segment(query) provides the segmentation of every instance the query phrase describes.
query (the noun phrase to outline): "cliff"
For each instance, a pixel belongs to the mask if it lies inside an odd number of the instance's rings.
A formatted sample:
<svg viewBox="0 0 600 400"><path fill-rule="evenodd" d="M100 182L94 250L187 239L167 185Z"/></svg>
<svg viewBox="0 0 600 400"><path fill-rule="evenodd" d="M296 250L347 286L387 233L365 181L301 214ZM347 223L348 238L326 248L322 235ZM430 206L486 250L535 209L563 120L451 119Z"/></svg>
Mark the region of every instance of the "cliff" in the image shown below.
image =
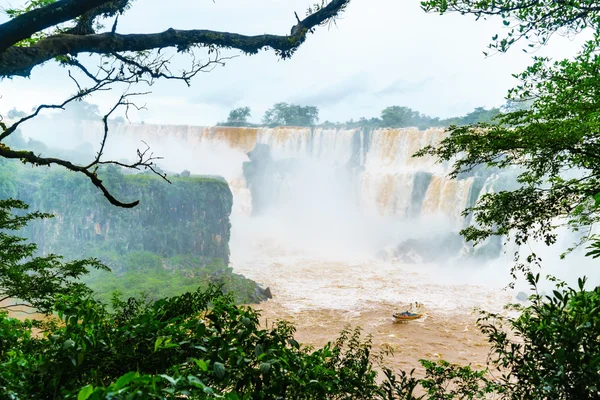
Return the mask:
<svg viewBox="0 0 600 400"><path fill-rule="evenodd" d="M228 264L229 258L230 216L233 198L227 183L220 179L200 177L173 177L170 185L156 176L143 174L125 175L113 166L98 173L112 192L122 199L140 199L140 205L133 209L120 209L109 204L95 187L83 176L58 169L46 170L26 170L19 168L14 171L15 189L12 193L0 193L4 197L14 196L30 204L31 209L54 214L55 218L31 226L26 234L44 252L60 252L77 257L95 255L88 252L95 247L109 248L119 253L134 251L147 251L166 257L181 254L190 254L210 260L217 258Z"/></svg>
<svg viewBox="0 0 600 400"><path fill-rule="evenodd" d="M117 291L128 297L142 293L150 299L175 295L214 283L222 285L225 292L232 292L239 303L258 302L270 296L270 292L264 290L253 281L234 273L229 264L230 217L233 198L227 182L220 177L180 176L170 177L172 185L152 174L123 174L118 167L108 167L99 171L99 175L116 197L126 200L140 199L140 205L133 209L122 209L112 206L84 176L60 169L28 168L17 163L0 160L0 198L18 198L29 204L31 210L55 214L54 218L32 222L21 234L37 244L39 252L60 254L70 258L97 257L112 269L112 273L95 271L84 279L103 301L109 302L112 292Z"/></svg>

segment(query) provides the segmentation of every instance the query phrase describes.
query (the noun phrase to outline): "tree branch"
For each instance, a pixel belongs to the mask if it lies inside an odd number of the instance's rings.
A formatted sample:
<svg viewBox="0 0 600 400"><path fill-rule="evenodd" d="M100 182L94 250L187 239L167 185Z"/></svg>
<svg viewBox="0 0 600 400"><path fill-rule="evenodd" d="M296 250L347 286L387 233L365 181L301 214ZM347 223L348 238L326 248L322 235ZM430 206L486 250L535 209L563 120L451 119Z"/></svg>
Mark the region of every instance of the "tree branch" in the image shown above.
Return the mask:
<svg viewBox="0 0 600 400"><path fill-rule="evenodd" d="M0 25L0 52L2 52L20 41L30 37L34 34L48 28L73 19L96 7L110 2L112 0L61 0L44 7L27 12L7 22Z"/></svg>
<svg viewBox="0 0 600 400"><path fill-rule="evenodd" d="M68 161L55 158L47 158L36 155L33 152L13 150L4 145L0 144L0 157L11 159L18 159L24 162L32 164L36 166L49 166L54 164L62 166L69 170L82 173L88 177L95 186L99 188L110 203L116 206L127 208L132 208L139 204L139 200L131 203L124 203L116 199L106 188L103 183L94 172L90 171L84 167L76 165Z"/></svg>
<svg viewBox="0 0 600 400"><path fill-rule="evenodd" d="M145 34L131 34L123 35L110 32L101 34L81 35L61 34L48 37L29 47L11 47L0 53L0 77L19 76L28 76L34 67L58 56L73 55L80 53L97 53L102 54L149 50L170 47L176 47L180 52L195 46L209 46L238 49L249 54L254 54L266 47L272 48L283 58L289 58L297 48L305 39L308 31L334 17L348 4L350 0L332 0L327 6L310 15L293 27L290 35L282 36L268 34L253 36L247 36L234 33L205 30L180 30L170 29L161 33Z"/></svg>
<svg viewBox="0 0 600 400"><path fill-rule="evenodd" d="M170 183L165 174L160 173L154 169L154 161L160 158L149 152L148 144L145 150L137 150L137 161L130 164L121 163L116 161L101 161L108 135L108 117L120 106L136 106L127 100L128 97L146 94L144 93L122 94L116 105L103 117L104 131L100 149L94 160L88 165L84 166L76 165L64 159L42 157L31 152L23 150L14 150L0 142L0 157L10 159L18 159L25 163L29 163L36 166L44 166L59 165L69 170L82 173L89 178L94 185L99 188L110 203L116 206L126 208L132 208L139 204L139 201L125 203L118 200L110 193L96 173L98 166L112 164L131 169L149 169L166 181ZM41 110L62 108L69 103L95 91L102 90L105 85L115 82L115 79L110 77L111 71L108 77L102 80L92 88L79 92L59 105L40 105L33 114L23 118L4 131L0 139L8 136L22 123L38 115Z"/></svg>

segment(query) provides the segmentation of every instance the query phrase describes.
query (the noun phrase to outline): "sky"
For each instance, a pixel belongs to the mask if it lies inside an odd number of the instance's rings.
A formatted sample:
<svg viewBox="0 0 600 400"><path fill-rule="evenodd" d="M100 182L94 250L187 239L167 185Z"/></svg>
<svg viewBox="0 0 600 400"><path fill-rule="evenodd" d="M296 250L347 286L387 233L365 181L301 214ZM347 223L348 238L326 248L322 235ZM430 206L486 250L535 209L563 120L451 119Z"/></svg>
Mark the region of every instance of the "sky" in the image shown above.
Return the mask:
<svg viewBox="0 0 600 400"><path fill-rule="evenodd" d="M425 14L418 0L352 0L347 10L332 28L321 27L305 42L290 60L281 60L270 50L254 56L245 56L236 51L227 55L240 55L210 72L199 74L188 88L183 82L161 81L150 88L137 86L134 91L152 91L137 103L146 105L146 109L129 115L131 121L161 124L212 125L226 119L230 109L248 105L252 110L252 122L259 122L264 112L276 102L283 102L319 106L321 121L341 121L378 116L383 108L393 105L407 106L426 114L442 118L463 115L478 106L491 107L502 105L508 89L517 83L512 74L520 72L529 64L531 55L517 49L487 57L483 53L494 34L503 31L501 20L476 21L470 16ZM296 21L293 12L303 15L313 0L137 0L132 8L119 21L118 33L157 32L172 27L178 29L211 29L247 34L287 34ZM28 110L41 103L59 102L76 90L65 70L49 63L35 69L30 78L13 78L0 81L0 113L13 108ZM580 46L567 38L555 37L549 46L537 54L560 58L572 56ZM106 111L116 102L123 89L116 89L87 99ZM0 7L18 6L22 0L0 0ZM185 58L175 57L174 70L184 66ZM83 56L88 65L93 65L94 59Z"/></svg>

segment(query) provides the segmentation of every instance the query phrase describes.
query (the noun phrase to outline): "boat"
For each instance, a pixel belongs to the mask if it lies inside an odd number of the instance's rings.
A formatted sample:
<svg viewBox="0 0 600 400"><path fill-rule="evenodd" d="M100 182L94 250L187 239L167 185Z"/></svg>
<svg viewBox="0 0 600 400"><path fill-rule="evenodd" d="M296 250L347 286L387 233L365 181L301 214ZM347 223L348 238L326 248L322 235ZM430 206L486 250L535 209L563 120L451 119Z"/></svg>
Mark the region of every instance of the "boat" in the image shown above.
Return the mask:
<svg viewBox="0 0 600 400"><path fill-rule="evenodd" d="M415 320L420 318L424 315L417 313L417 314L406 311L405 312L397 313L393 314L393 317L398 321L406 321Z"/></svg>

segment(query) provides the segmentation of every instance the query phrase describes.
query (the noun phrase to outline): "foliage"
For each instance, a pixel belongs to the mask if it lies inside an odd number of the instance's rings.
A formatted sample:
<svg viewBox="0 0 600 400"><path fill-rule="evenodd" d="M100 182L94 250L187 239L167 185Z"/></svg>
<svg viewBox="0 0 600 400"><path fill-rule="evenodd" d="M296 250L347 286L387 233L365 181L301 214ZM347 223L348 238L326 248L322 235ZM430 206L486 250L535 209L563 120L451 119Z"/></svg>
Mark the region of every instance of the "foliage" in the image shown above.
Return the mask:
<svg viewBox="0 0 600 400"><path fill-rule="evenodd" d="M218 257L228 264L229 255L230 216L233 198L227 183L219 179L196 176L171 178L172 185L164 185L160 179L151 175L141 175L123 174L120 168L109 166L98 171L98 175L113 192L125 198L141 198L143 206L132 211L116 209L93 188L87 184L85 177L56 169L49 170L31 169L17 163L5 161L0 167L0 181L14 183L4 189L0 183L0 198L12 196L21 199L36 209L56 214L60 217L44 223L34 223L24 230L24 234L39 245L41 251L60 253L71 258L79 258L91 254L97 257L109 250L122 254L132 251L149 251L165 257L181 254L189 254L203 257L209 262Z"/></svg>
<svg viewBox="0 0 600 400"><path fill-rule="evenodd" d="M531 306L511 305L511 309L518 312L517 317L488 313L484 313L479 322L483 332L487 335L492 346L492 364L502 372L498 380L504 391L502 399L517 399L530 398L544 400L574 400L597 399L600 395L600 286L591 291L584 290L585 278L579 279L577 288L566 287L565 282L558 282L552 296L542 296L538 292L539 275L528 274L528 280L535 292L530 298Z"/></svg>
<svg viewBox="0 0 600 400"><path fill-rule="evenodd" d="M526 109L530 106L529 102L509 100L502 108L493 108L477 107L472 111L462 116L446 118L432 117L405 106L390 106L381 111L381 118L368 118L362 117L357 120L352 119L345 122L335 122L327 121L317 124L318 118L318 107L307 107L278 103L264 114L262 124L270 126L315 126L328 129L333 128L361 128L368 129L416 127L420 129L425 129L433 127L446 127L452 125L465 125L479 123L488 123L493 122L495 117L504 112ZM217 126L259 126L248 121L251 110L247 107L231 110L227 121L218 123ZM303 115L305 107L315 109L315 118L311 121L309 116Z"/></svg>
<svg viewBox="0 0 600 400"><path fill-rule="evenodd" d="M489 123L493 122L496 117L501 114L500 109L496 108L487 109L483 107L476 107L474 110L462 117L456 118L452 118L443 121L445 126L454 125L466 125L478 123Z"/></svg>
<svg viewBox="0 0 600 400"><path fill-rule="evenodd" d="M49 313L53 306L55 296L59 294L72 294L80 296L90 293L89 289L82 283L78 281L81 276L87 274L90 268L105 270L108 269L97 260L92 258L67 262L62 262L62 257L53 254L37 257L33 257L37 247L34 243L26 243L26 239L12 235L8 232L19 230L32 220L51 217L49 215L36 212L20 215L13 215L12 210L27 210L28 206L21 201L10 199L0 200L0 302L7 302L0 305L0 309L31 308L40 312Z"/></svg>
<svg viewBox="0 0 600 400"><path fill-rule="evenodd" d="M454 117L443 119L428 116L410 108L403 106L390 106L381 111L381 118L372 118L368 119L363 117L358 120L352 120L342 123L333 123L327 120L318 126L326 128L364 128L368 129L387 128L394 128L415 127L421 129L425 129L433 127L444 127L452 125L465 125L473 123L486 122L491 122L493 118L500 114L501 110L497 108L487 109L483 107L478 107L465 115L460 117ZM515 105L507 103L507 106L513 107Z"/></svg>
<svg viewBox="0 0 600 400"><path fill-rule="evenodd" d="M96 301L66 296L58 300L56 307L61 323L50 325L44 338L27 335L27 327L0 315L0 326L13 325L11 336L18 336L19 349L36 348L36 355L25 351L0 353L0 388L16 397L39 398L106 398L109 392L122 395L127 392L134 398L144 398L141 394L172 398L186 394L190 398L206 398L255 399L279 397L301 399L326 398L345 398L370 399L377 387L369 358L369 343L360 341L360 331L344 332L336 342L316 351L301 347L293 338L294 328L280 321L267 330L259 328L259 314L248 308L234 306L230 297L220 295L215 287L205 292L196 292L147 304L130 298L127 302L115 298L113 314Z"/></svg>
<svg viewBox="0 0 600 400"><path fill-rule="evenodd" d="M505 52L520 39L524 39L530 42L529 47L535 48L546 44L552 35L556 33L567 35L574 35L587 28L593 28L598 34L600 9L594 1L584 0L563 1L547 0L530 1L514 0L429 0L420 2L426 12L434 12L445 13L450 11L474 15L477 19L481 18L500 17L504 26L509 28L507 34L501 38L496 34L489 47L494 50Z"/></svg>
<svg viewBox="0 0 600 400"><path fill-rule="evenodd" d="M57 0L29 0L23 8L17 9L10 8L3 11L10 17L13 18L20 15L24 14L36 9L46 6L55 2Z"/></svg>
<svg viewBox="0 0 600 400"><path fill-rule="evenodd" d="M318 117L319 111L317 107L313 106L303 106L285 103L277 103L270 109L266 111L263 120L263 124L270 126L314 126L318 121Z"/></svg>
<svg viewBox="0 0 600 400"><path fill-rule="evenodd" d="M474 225L462 231L467 239L480 242L492 235L512 235L517 244L524 244L530 239L540 240L549 245L557 240L557 226L567 226L581 237L568 251L589 239L593 239L592 250L600 238L592 234L591 228L599 219L600 181L598 133L600 101L599 84L600 75L599 38L594 37L573 60L554 61L541 57L534 57L532 65L516 76L521 83L507 94L512 107L489 123L479 123L461 127L451 125L448 137L437 146L424 149L418 155L431 154L442 160L454 162L452 176L469 171L482 164L493 168L518 170L518 188L484 195L475 206L464 213L474 213ZM544 43L552 32L562 29L574 33L588 25L597 29L597 9L582 1L566 2L551 2L547 1L524 3L519 8L514 1L472 2L457 0L448 2L433 1L425 2L425 6L442 12L454 9L479 16L500 13L505 19L514 18L521 24L519 29L528 37L533 34ZM497 44L502 49L513 43L509 42ZM521 102L524 107L514 107Z"/></svg>
<svg viewBox="0 0 600 400"><path fill-rule="evenodd" d="M255 303L265 299L265 293L255 282L237 274L228 266L231 199L231 194L226 184L221 180L201 177L173 178L171 187L160 184L160 180L150 175L137 176L127 175L112 167L99 171L100 175L115 192L127 196L135 195L143 199L143 207L132 210L115 209L87 184L83 177L59 171L46 171L26 168L18 164L5 161L0 164L0 196L17 196L31 202L35 208L55 213L58 218L42 221L31 220L29 226L22 226L21 234L38 244L37 253L58 252L69 260L93 256L111 269L111 272L95 271L83 278L99 300L108 301L112 292L117 291L128 297L145 293L153 299L171 296L206 287L211 283L222 284L226 293L233 292L236 301L242 303Z"/></svg>
<svg viewBox="0 0 600 400"><path fill-rule="evenodd" d="M422 118L419 112L413 110L407 107L392 106L384 109L381 113L381 121L383 126L390 127L400 127L417 126Z"/></svg>
<svg viewBox="0 0 600 400"><path fill-rule="evenodd" d="M253 281L241 275L234 273L232 268L224 263L221 259L215 259L210 262L198 256L182 255L165 258L149 252L130 252L123 254L105 251L94 253L103 263L111 268L111 272L93 272L81 279L94 291L94 298L106 303L110 300L112 293L116 292L126 298L141 296L152 301L202 289L206 289L211 285L219 285L226 294L230 293L237 304L258 303L266 298L263 290Z"/></svg>
<svg viewBox="0 0 600 400"><path fill-rule="evenodd" d="M282 320L265 329L259 326L259 313L253 309L233 305L233 297L224 295L214 286L173 297L150 302L133 298L123 301L117 296L112 299L112 312L103 304L84 295L59 296L55 305L58 321L48 320L42 323L21 322L0 312L0 390L10 398L57 398L100 399L108 398L165 399L185 398L260 399L290 398L297 399L368 399L393 400L484 399L494 394L503 399L595 399L600 394L597 384L600 371L600 313L600 288L590 292L584 290L585 280L580 280L578 289L566 288L559 282L553 297L531 295L531 306L515 308L521 314L515 317L484 313L479 323L492 344L493 366L502 372L501 377L490 379L489 371L476 371L467 366L421 360L425 373L422 378L415 377L414 372L394 371L382 365L384 379L378 384L369 337L363 340L360 329L344 330L337 340L319 349L301 346L294 338L295 328ZM43 330L44 335L32 335L35 325ZM534 290L539 277L529 277Z"/></svg>
<svg viewBox="0 0 600 400"><path fill-rule="evenodd" d="M363 340L360 329L343 331L337 340L317 350L301 346L293 337L295 329L285 322L278 322L266 329L259 328L259 314L251 309L233 305L231 297L221 295L216 287L149 303L133 299L126 301L115 298L112 303L115 311L109 312L103 305L88 298L62 297L55 304L60 323L46 323L44 336L30 335L31 323L23 323L0 314L0 389L16 398L73 398L84 399L125 398L186 398L263 399L287 398L300 399L419 399L412 394L419 385L426 390L430 399L448 398L454 394L471 398L481 398L478 378L484 383L483 373L441 362L423 362L427 375L423 380L401 372L399 380L390 369L384 369L387 377L383 384L378 384L371 359L371 339ZM449 391L447 387L449 383L458 387Z"/></svg>
<svg viewBox="0 0 600 400"><path fill-rule="evenodd" d="M230 126L248 126L249 124L248 120L251 115L251 109L248 107L241 107L230 111L228 118L226 123L222 123L221 125Z"/></svg>

